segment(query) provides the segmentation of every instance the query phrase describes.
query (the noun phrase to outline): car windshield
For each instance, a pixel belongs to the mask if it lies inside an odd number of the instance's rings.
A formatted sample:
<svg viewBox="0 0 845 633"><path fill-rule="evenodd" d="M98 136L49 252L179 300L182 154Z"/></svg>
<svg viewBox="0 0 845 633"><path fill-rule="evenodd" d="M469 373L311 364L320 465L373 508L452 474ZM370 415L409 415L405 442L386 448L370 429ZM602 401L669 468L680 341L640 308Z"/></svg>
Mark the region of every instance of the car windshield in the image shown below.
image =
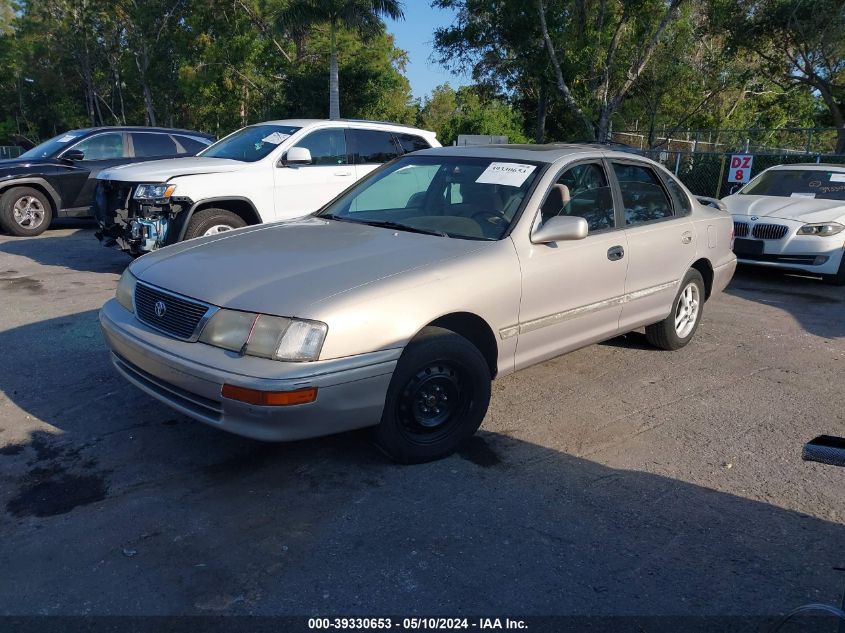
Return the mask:
<svg viewBox="0 0 845 633"><path fill-rule="evenodd" d="M245 162L254 162L263 158L273 151L277 146L301 128L291 126L267 124L245 127L220 140L199 153L198 156L232 159Z"/></svg>
<svg viewBox="0 0 845 633"><path fill-rule="evenodd" d="M28 159L53 157L79 139L88 131L86 130L71 130L50 139L34 147L20 155L20 158Z"/></svg>
<svg viewBox="0 0 845 633"><path fill-rule="evenodd" d="M497 240L502 238L515 218L528 192L542 170L538 164L508 160L503 157L498 159L457 156L405 156L359 183L321 211L318 215L337 220L363 223L395 229L466 239Z"/></svg>
<svg viewBox="0 0 845 633"><path fill-rule="evenodd" d="M777 169L764 172L739 192L744 195L754 195L845 200L845 171L830 171L811 169Z"/></svg>

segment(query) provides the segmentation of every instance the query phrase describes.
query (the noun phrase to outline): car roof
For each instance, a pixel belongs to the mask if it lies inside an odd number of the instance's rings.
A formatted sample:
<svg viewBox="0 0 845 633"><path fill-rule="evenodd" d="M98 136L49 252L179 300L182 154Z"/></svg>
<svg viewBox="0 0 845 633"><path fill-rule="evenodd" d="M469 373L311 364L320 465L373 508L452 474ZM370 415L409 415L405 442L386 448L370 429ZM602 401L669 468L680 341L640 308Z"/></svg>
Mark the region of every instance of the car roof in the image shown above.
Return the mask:
<svg viewBox="0 0 845 633"><path fill-rule="evenodd" d="M104 131L127 132L152 132L174 134L181 134L191 136L195 136L210 139L214 139L213 135L207 133L191 130L175 128L154 127L140 126L101 126L99 127L83 128L70 130L66 133L78 133L84 135Z"/></svg>
<svg viewBox="0 0 845 633"><path fill-rule="evenodd" d="M344 123L359 124L367 127L414 131L414 132L428 136L436 136L434 132L404 124L392 122L358 119L286 119L282 120L274 120L251 124L254 125L284 125L302 128L310 127L318 124L339 122Z"/></svg>
<svg viewBox="0 0 845 633"><path fill-rule="evenodd" d="M796 163L794 164L782 164L774 166L768 169L775 170L782 170L798 168L808 170L830 171L833 170L845 172L845 164L817 163Z"/></svg>
<svg viewBox="0 0 845 633"><path fill-rule="evenodd" d="M450 155L489 158L505 158L513 160L523 160L548 163L553 163L563 158L576 155L605 156L610 158L639 159L650 163L654 162L639 155L631 153L614 150L614 146L597 143L551 143L549 144L503 144L452 146L422 150L417 153L435 155Z"/></svg>

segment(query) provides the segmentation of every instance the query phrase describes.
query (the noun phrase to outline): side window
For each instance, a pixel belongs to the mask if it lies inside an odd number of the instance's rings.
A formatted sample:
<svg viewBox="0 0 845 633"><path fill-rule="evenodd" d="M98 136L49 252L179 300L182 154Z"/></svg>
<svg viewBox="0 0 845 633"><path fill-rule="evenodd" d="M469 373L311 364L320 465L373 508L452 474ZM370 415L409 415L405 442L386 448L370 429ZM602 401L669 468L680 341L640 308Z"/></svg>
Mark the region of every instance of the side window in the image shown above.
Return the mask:
<svg viewBox="0 0 845 633"><path fill-rule="evenodd" d="M597 163L585 163L574 166L563 173L551 188L541 209L543 222L557 215L566 215L586 218L590 232L594 232L614 228L615 222L613 199L606 175L602 166Z"/></svg>
<svg viewBox="0 0 845 633"><path fill-rule="evenodd" d="M312 165L338 165L347 164L348 161L345 134L342 128L316 130L298 142L296 146L308 149L312 157Z"/></svg>
<svg viewBox="0 0 845 633"><path fill-rule="evenodd" d="M358 164L365 164L384 163L398 156L399 152L390 132L371 130L351 129L350 133L352 137L354 162Z"/></svg>
<svg viewBox="0 0 845 633"><path fill-rule="evenodd" d="M172 138L168 135L164 134L139 132L135 133L131 133L132 142L134 149L134 155L139 158L163 156L173 156L177 155L177 150L176 145Z"/></svg>
<svg viewBox="0 0 845 633"><path fill-rule="evenodd" d="M635 225L673 216L671 201L657 176L651 168L645 166L623 163L613 163L614 172L619 183L625 211L625 217L626 225Z"/></svg>
<svg viewBox="0 0 845 633"><path fill-rule="evenodd" d="M174 138L179 146L177 150L179 154L186 154L194 155L209 145L207 144L186 136L178 135L174 135Z"/></svg>
<svg viewBox="0 0 845 633"><path fill-rule="evenodd" d="M82 141L72 148L84 152L84 160L104 160L122 158L126 156L124 149L123 137L122 133L107 133L96 135Z"/></svg>
<svg viewBox="0 0 845 633"><path fill-rule="evenodd" d="M395 134L396 138L404 152L407 153L430 148L430 144L424 139L422 137L410 134L406 134Z"/></svg>
<svg viewBox="0 0 845 633"><path fill-rule="evenodd" d="M682 215L685 215L691 212L692 208L688 195L682 185L673 177L666 175L665 177L665 181L670 192L679 206Z"/></svg>

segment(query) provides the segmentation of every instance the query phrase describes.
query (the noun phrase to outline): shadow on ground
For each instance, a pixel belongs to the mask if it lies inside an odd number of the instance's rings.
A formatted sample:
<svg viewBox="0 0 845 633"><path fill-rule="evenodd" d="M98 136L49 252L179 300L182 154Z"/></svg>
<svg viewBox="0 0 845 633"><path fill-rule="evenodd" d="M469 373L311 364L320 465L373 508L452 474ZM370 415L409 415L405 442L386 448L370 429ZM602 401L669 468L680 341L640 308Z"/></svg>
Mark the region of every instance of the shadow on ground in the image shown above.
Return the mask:
<svg viewBox="0 0 845 633"><path fill-rule="evenodd" d="M0 389L11 403L47 424L23 437L10 438L10 428L0 434L0 524L2 528L0 614L173 614L196 613L344 615L403 614L670 614L771 615L808 602L837 603L845 580L834 568L845 566L845 526L643 471L619 470L496 433L480 433L457 455L435 463L405 468L388 462L358 433L290 444L263 444L227 435L173 413L118 378L109 366L93 310L0 332Z"/></svg>
<svg viewBox="0 0 845 633"><path fill-rule="evenodd" d="M845 318L842 313L845 308L845 287L839 287L827 284L815 278L789 274L760 267L740 266L726 291L728 294L788 311L808 333L827 338L836 338L845 337Z"/></svg>
<svg viewBox="0 0 845 633"><path fill-rule="evenodd" d="M0 243L0 255L6 254L25 257L45 266L52 266L85 272L97 272L120 273L132 260L128 255L115 249L102 247L95 237L91 228L91 221L79 220L65 220L38 237L31 238L17 237L9 237ZM70 234L56 235L56 230L61 228L73 228L80 229Z"/></svg>

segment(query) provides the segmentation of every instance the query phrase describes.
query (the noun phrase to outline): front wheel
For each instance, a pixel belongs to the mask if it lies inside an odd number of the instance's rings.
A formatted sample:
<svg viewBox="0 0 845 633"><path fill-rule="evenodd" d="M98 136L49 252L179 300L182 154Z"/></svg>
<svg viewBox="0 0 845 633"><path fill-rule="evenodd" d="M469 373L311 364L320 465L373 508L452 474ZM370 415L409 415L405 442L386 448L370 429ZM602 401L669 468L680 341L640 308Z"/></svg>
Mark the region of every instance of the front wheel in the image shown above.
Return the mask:
<svg viewBox="0 0 845 633"><path fill-rule="evenodd" d="M695 333L703 315L705 295L705 287L702 275L696 269L689 269L682 282L681 287L673 303L672 311L668 317L662 321L646 327L645 332L647 340L656 347L667 350L677 350L687 345Z"/></svg>
<svg viewBox="0 0 845 633"><path fill-rule="evenodd" d="M374 430L376 442L389 457L400 463L420 463L435 460L451 454L478 429L487 411L491 393L491 373L487 362L477 347L463 337L443 328L427 327L408 345L398 363L390 383L381 422Z"/></svg>
<svg viewBox="0 0 845 633"><path fill-rule="evenodd" d="M230 230L243 227L247 225L244 219L238 215L228 210L217 208L206 208L193 214L189 222L186 230L184 239L186 240L198 237L220 234Z"/></svg>
<svg viewBox="0 0 845 633"><path fill-rule="evenodd" d="M45 195L36 189L29 187L14 187L4 192L0 200L0 226L11 235L17 236L28 237L40 235L49 227L52 217L52 208Z"/></svg>

